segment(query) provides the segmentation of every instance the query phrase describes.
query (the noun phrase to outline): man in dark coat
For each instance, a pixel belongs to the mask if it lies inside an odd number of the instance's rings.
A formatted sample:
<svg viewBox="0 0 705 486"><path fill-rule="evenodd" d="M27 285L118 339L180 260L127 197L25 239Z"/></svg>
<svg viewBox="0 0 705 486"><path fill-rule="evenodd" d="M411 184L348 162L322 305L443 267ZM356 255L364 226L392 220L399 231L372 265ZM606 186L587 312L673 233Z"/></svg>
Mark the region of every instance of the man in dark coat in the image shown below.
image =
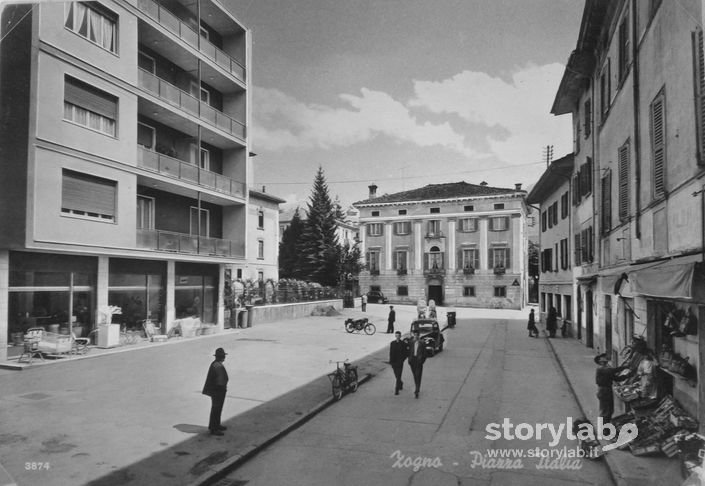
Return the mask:
<svg viewBox="0 0 705 486"><path fill-rule="evenodd" d="M395 313L393 306L390 306L390 311L388 317L388 324L387 333L394 333Z"/></svg>
<svg viewBox="0 0 705 486"><path fill-rule="evenodd" d="M546 319L546 329L549 333L549 337L554 338L556 334L557 324L557 311L555 307L550 307Z"/></svg>
<svg viewBox="0 0 705 486"><path fill-rule="evenodd" d="M390 342L390 348L389 361L393 369L396 380L395 387L395 395L399 395L399 391L403 389L403 382L401 378L403 369L403 364L408 355L408 347L407 343L401 340L401 332L397 331L395 334L395 341Z"/></svg>
<svg viewBox="0 0 705 486"><path fill-rule="evenodd" d="M538 329L535 324L535 315L533 307L530 312L528 321L527 328L529 332L529 337L538 337L539 333Z"/></svg>
<svg viewBox="0 0 705 486"><path fill-rule="evenodd" d="M211 397L211 407L210 418L208 427L212 435L220 436L224 435L223 431L227 428L221 425L221 415L227 390L228 376L227 372L223 364L226 354L223 348L219 348L214 352L215 359L210 365L202 393Z"/></svg>
<svg viewBox="0 0 705 486"><path fill-rule="evenodd" d="M418 329L415 329L412 333L413 339L409 346L408 357L408 361L414 378L415 386L415 398L419 397L420 388L424 363L426 358L426 353L425 344L420 339L420 333Z"/></svg>

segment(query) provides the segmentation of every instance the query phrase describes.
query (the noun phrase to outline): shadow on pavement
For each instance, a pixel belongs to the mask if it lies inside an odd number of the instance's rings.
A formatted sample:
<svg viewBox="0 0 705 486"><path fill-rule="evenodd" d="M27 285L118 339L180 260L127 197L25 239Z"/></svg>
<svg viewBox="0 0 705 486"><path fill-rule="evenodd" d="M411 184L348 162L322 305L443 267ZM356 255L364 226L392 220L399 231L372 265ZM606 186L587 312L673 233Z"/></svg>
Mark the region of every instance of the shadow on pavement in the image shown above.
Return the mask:
<svg viewBox="0 0 705 486"><path fill-rule="evenodd" d="M308 383L223 422L227 429L224 436L214 437L209 434L207 427L190 424L174 424L174 428L186 434L196 434L189 438L153 454L142 460L87 483L90 486L155 485L166 484L171 485L208 484L218 479L285 433L299 426L321 409L322 405L332 397L328 376L324 375ZM386 368L387 350L383 349L355 362L358 366L360 379L367 375L374 376Z"/></svg>

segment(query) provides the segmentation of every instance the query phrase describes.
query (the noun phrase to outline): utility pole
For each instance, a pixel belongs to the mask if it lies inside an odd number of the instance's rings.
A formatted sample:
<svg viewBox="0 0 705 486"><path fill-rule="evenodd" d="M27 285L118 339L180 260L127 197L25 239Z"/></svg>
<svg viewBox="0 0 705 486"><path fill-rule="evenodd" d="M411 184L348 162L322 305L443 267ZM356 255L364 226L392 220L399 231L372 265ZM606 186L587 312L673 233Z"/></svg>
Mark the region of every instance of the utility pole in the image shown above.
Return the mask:
<svg viewBox="0 0 705 486"><path fill-rule="evenodd" d="M544 149L544 156L546 160L547 166L547 168L551 164L553 157L553 145L547 145Z"/></svg>

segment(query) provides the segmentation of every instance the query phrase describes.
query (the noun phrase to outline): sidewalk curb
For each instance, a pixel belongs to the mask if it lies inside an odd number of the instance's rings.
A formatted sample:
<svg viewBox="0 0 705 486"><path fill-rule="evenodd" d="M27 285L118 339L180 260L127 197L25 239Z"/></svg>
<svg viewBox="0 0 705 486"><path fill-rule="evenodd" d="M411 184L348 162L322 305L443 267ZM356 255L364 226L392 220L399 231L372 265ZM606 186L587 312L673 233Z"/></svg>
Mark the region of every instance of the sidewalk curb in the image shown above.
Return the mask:
<svg viewBox="0 0 705 486"><path fill-rule="evenodd" d="M580 410L583 416L587 418L587 414L569 378L562 360L556 351L551 341L552 338L545 337L552 352L567 383L572 395ZM628 482L621 479L616 472L618 468L614 462L614 460L610 458L609 454L605 454L602 456L604 459L608 470L614 484L618 486L628 486Z"/></svg>
<svg viewBox="0 0 705 486"><path fill-rule="evenodd" d="M337 401L331 396L310 408L307 412L284 426L281 430L266 437L259 443L252 446L241 453L233 456L220 463L188 484L188 486L207 486L221 479L267 447L296 429L306 423L316 415ZM368 373L358 380L358 386L362 385L374 377L371 373Z"/></svg>

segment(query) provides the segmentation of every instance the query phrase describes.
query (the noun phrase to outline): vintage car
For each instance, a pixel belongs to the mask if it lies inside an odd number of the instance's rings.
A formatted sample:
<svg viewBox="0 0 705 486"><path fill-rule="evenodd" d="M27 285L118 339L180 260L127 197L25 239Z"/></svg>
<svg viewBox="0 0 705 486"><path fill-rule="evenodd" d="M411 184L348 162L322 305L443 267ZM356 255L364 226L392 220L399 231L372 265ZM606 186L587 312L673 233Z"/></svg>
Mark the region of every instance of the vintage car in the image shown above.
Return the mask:
<svg viewBox="0 0 705 486"><path fill-rule="evenodd" d="M388 298L384 296L384 294L380 291L370 291L367 293L368 303L380 303L385 304L389 302Z"/></svg>
<svg viewBox="0 0 705 486"><path fill-rule="evenodd" d="M433 356L438 352L442 351L446 342L446 338L445 334L448 327L441 329L437 320L433 319L417 319L412 322L410 329L410 334L414 332L417 328L419 330L420 340L425 343L427 356Z"/></svg>

